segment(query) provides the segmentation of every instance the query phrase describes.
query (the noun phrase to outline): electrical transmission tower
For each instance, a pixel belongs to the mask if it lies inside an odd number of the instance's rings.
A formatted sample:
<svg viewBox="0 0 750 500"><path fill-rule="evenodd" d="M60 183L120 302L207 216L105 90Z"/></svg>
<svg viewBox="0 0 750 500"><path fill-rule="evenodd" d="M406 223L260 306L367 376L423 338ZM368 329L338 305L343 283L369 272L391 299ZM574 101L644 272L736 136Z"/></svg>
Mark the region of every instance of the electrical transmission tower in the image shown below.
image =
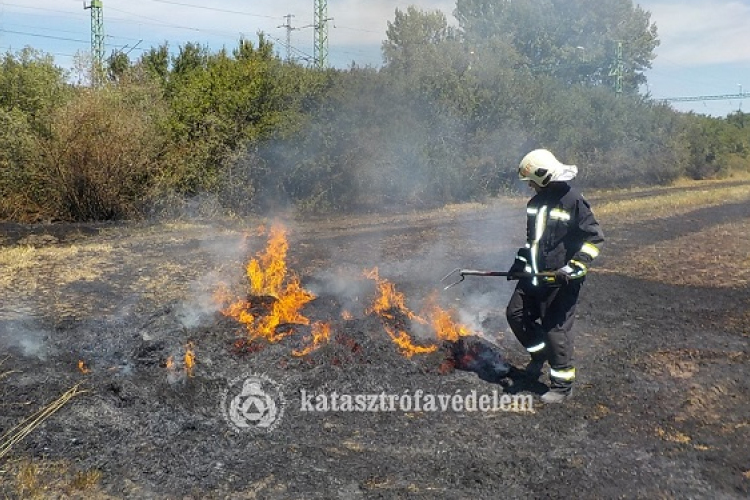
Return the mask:
<svg viewBox="0 0 750 500"><path fill-rule="evenodd" d="M623 50L623 41L617 41L616 44L615 63L608 76L614 77L614 85L616 95L621 95L623 91L623 77L624 73Z"/></svg>
<svg viewBox="0 0 750 500"><path fill-rule="evenodd" d="M93 85L99 85L103 79L104 57L104 35L103 12L103 4L102 0L92 0L88 6L84 3L84 9L91 9L91 50L93 70L92 75Z"/></svg>
<svg viewBox="0 0 750 500"><path fill-rule="evenodd" d="M314 0L314 19L313 23L314 27L314 64L319 69L323 69L327 67L328 63L328 22L332 19L327 17L327 13L328 7L327 0Z"/></svg>
<svg viewBox="0 0 750 500"><path fill-rule="evenodd" d="M293 28L291 24L291 18L296 17L292 14L288 14L283 18L286 19L286 23L282 25L278 26L278 28L285 28L286 30L285 48L286 56L286 62L292 62L291 49L291 32L294 30L300 28Z"/></svg>

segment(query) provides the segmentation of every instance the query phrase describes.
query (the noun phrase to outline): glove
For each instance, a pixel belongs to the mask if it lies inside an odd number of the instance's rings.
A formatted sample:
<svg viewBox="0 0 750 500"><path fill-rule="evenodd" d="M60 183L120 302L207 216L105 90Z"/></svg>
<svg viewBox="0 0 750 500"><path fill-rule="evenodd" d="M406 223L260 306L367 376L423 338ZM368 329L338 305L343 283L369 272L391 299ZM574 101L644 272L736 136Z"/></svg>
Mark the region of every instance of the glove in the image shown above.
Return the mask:
<svg viewBox="0 0 750 500"><path fill-rule="evenodd" d="M515 279L515 275L519 274L524 272L527 264L519 259L517 257L508 271L507 280L511 280Z"/></svg>
<svg viewBox="0 0 750 500"><path fill-rule="evenodd" d="M513 263L508 272L507 280L518 279L515 275L527 272L530 270L526 268L530 265L528 263L530 259L530 253L529 249L525 248L520 248L517 253L516 257Z"/></svg>
<svg viewBox="0 0 750 500"><path fill-rule="evenodd" d="M566 284L572 280L579 279L585 276L587 269L585 265L577 261L571 260L567 265L555 271L555 280L557 283Z"/></svg>

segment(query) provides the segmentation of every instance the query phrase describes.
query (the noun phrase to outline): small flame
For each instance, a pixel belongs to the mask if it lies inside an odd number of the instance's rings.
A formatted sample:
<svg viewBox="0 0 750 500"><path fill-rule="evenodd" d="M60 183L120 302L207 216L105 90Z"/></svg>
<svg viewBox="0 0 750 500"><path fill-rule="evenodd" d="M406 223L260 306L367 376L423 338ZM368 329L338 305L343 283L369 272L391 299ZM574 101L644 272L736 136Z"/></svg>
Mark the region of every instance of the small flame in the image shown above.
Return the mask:
<svg viewBox="0 0 750 500"><path fill-rule="evenodd" d="M426 315L431 318L430 323L435 332L438 339L455 342L461 337L470 336L474 334L470 328L456 322L452 318L454 311L442 309L437 303L437 296L433 295L428 300L427 311Z"/></svg>
<svg viewBox="0 0 750 500"><path fill-rule="evenodd" d="M417 354L428 354L436 351L438 347L437 345L421 346L415 345L409 335L404 330L399 330L397 335L396 330L395 330L386 326L385 328L388 334L401 351L403 355L409 358Z"/></svg>
<svg viewBox="0 0 750 500"><path fill-rule="evenodd" d="M193 377L193 370L195 366L195 355L192 342L191 342L186 345L186 348L184 358L185 372L188 377Z"/></svg>
<svg viewBox="0 0 750 500"><path fill-rule="evenodd" d="M312 325L312 344L301 350L293 350L292 355L299 357L304 356L318 349L320 346L329 341L331 333L331 326L329 323L317 322Z"/></svg>
<svg viewBox="0 0 750 500"><path fill-rule="evenodd" d="M174 370L174 361L173 356L169 356L166 361L165 363L165 367L169 370L171 371Z"/></svg>
<svg viewBox="0 0 750 500"><path fill-rule="evenodd" d="M366 310L366 314L374 313L386 320L397 320L396 312L411 320L423 324L427 323L424 319L412 312L405 304L405 296L400 292L396 290L395 285L379 277L378 271L376 267L372 270L364 272L366 277L375 281L377 285L379 294L371 307ZM437 345L421 346L414 344L408 333L404 330L385 325L386 331L391 339L399 348L402 354L409 358L417 354L426 354L437 351Z"/></svg>
<svg viewBox="0 0 750 500"><path fill-rule="evenodd" d="M83 360L79 360L78 363L78 369L81 373L86 374L90 373L91 370L88 368Z"/></svg>
<svg viewBox="0 0 750 500"><path fill-rule="evenodd" d="M353 319L353 317L352 313L346 310L343 310L341 314L341 318L346 321L348 321Z"/></svg>
<svg viewBox="0 0 750 500"><path fill-rule="evenodd" d="M419 317L408 308L405 303L405 297L402 292L397 291L394 284L386 280L379 277L378 268L376 267L369 271L365 271L364 276L375 281L377 285L379 294L371 307L366 310L366 314L374 313L382 317L390 319L395 319L394 310L400 312L410 319L425 324L425 320Z"/></svg>

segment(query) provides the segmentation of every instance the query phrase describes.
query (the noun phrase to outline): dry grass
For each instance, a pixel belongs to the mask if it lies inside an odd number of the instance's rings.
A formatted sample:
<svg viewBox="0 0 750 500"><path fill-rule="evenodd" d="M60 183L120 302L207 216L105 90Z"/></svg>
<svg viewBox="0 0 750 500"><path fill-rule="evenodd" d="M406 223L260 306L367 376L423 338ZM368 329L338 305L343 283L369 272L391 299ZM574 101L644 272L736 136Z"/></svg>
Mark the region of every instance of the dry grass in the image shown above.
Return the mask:
<svg viewBox="0 0 750 500"><path fill-rule="evenodd" d="M625 253L612 261L609 266L612 271L625 273L637 268L640 275L654 281L667 282L672 284L701 287L730 288L745 286L750 282L750 218L736 222L717 225L692 234L643 246Z"/></svg>
<svg viewBox="0 0 750 500"><path fill-rule="evenodd" d="M1 380L6 377L13 373L13 371L5 371L7 372L0 371L0 380ZM8 356L4 357L6 358L0 359L0 367L2 367L2 365L8 358Z"/></svg>
<svg viewBox="0 0 750 500"><path fill-rule="evenodd" d="M55 400L32 414L21 422L8 430L0 436L0 459L8 455L13 447L36 429L41 424L75 397L86 392L80 389L78 384L69 389Z"/></svg>
<svg viewBox="0 0 750 500"><path fill-rule="evenodd" d="M597 192L593 195L598 198L594 211L599 219L606 220L608 224L629 223L659 218L683 215L700 208L716 206L744 201L750 201L750 183L729 185L725 182L702 182L687 183L681 188L672 187L653 190L635 190L612 192ZM617 195L617 200L607 201L607 197Z"/></svg>
<svg viewBox="0 0 750 500"><path fill-rule="evenodd" d="M114 498L103 493L100 484L102 476L101 471L95 469L79 470L67 461L39 460L22 459L8 462L4 470L0 472L8 477L9 483L14 485L15 492L18 498L38 500L55 499L79 499L104 500Z"/></svg>
<svg viewBox="0 0 750 500"><path fill-rule="evenodd" d="M24 272L53 271L60 276L53 276L64 282L69 282L81 279L96 279L99 275L98 266L103 264L114 250L110 243L93 243L82 245L74 245L67 247L49 247L37 248L30 246L21 246L0 248L0 265L5 269L0 279L0 287L6 286L13 281L16 276ZM77 261L86 264L76 266Z"/></svg>

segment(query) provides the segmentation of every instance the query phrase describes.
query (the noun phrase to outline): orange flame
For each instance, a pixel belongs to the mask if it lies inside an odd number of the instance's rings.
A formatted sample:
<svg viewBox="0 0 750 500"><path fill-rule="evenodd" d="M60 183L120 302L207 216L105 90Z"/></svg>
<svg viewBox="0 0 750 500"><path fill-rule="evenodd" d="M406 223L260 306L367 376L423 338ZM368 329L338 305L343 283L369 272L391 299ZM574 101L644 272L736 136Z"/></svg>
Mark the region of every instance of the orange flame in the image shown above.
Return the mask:
<svg viewBox="0 0 750 500"><path fill-rule="evenodd" d="M186 346L184 357L185 372L188 377L193 377L193 372L195 365L195 354L193 350L193 345L190 341Z"/></svg>
<svg viewBox="0 0 750 500"><path fill-rule="evenodd" d="M246 326L250 340L260 337L272 342L276 342L289 335L292 331L278 332L277 327L286 324L297 324L306 325L311 322L300 312L305 305L317 297L302 287L297 276L288 270L286 259L288 248L285 228L279 224L275 224L270 228L266 248L247 264L246 272L249 283L249 291L250 299L238 299L222 308L221 312L225 315L233 318ZM252 297L269 296L275 299L267 314L257 316L250 312ZM214 294L215 299L222 305L229 303L231 295L225 285L221 285Z"/></svg>
<svg viewBox="0 0 750 500"><path fill-rule="evenodd" d="M437 297L434 295L428 299L427 311L426 316L431 317L430 324L435 332L438 339L454 342L458 340L460 337L469 336L474 334L470 328L456 322L452 318L454 311L442 309L437 303Z"/></svg>
<svg viewBox="0 0 750 500"><path fill-rule="evenodd" d="M341 318L346 321L354 319L353 318L353 314L350 312L346 310L343 310L341 314Z"/></svg>
<svg viewBox="0 0 750 500"><path fill-rule="evenodd" d="M393 313L395 309L400 312L410 319L425 324L425 320L419 317L408 308L405 303L405 296L400 292L396 290L395 285L384 279L379 277L378 268L376 267L369 271L364 272L365 277L374 280L377 285L379 294L372 306L365 311L366 314L374 313L382 317L390 319L396 319Z"/></svg>
<svg viewBox="0 0 750 500"><path fill-rule="evenodd" d="M312 327L312 344L301 350L293 350L292 355L299 357L304 356L318 349L320 346L329 341L331 332L331 324L320 322L315 322Z"/></svg>
<svg viewBox="0 0 750 500"><path fill-rule="evenodd" d="M265 295L278 296L287 273L286 257L288 250L288 242L286 236L286 229L278 224L274 224L269 231L268 242L265 251L249 262L246 269L248 278L250 282L250 291L252 295L259 296Z"/></svg>
<svg viewBox="0 0 750 500"><path fill-rule="evenodd" d="M395 330L386 326L385 328L388 334L401 351L403 355L409 358L417 354L428 354L436 351L438 347L437 345L420 346L414 344L410 336L404 330L399 330L397 335Z"/></svg>
<svg viewBox="0 0 750 500"><path fill-rule="evenodd" d="M168 370L174 370L174 361L173 356L169 356L166 361L165 366Z"/></svg>
<svg viewBox="0 0 750 500"><path fill-rule="evenodd" d="M405 296L400 292L396 290L395 285L379 277L378 270L375 268L364 273L366 277L375 281L378 288L378 296L371 307L366 310L366 314L374 313L387 320L397 320L395 312L399 312L407 318L422 324L427 324L425 320L414 313L405 305ZM402 354L409 358L417 354L424 354L433 352L437 350L437 345L420 346L415 344L407 332L399 329L397 333L395 328L385 325L386 331L391 339L399 348Z"/></svg>
<svg viewBox="0 0 750 500"><path fill-rule="evenodd" d="M83 360L79 360L78 363L78 369L81 373L86 374L90 373L91 370L88 368Z"/></svg>

